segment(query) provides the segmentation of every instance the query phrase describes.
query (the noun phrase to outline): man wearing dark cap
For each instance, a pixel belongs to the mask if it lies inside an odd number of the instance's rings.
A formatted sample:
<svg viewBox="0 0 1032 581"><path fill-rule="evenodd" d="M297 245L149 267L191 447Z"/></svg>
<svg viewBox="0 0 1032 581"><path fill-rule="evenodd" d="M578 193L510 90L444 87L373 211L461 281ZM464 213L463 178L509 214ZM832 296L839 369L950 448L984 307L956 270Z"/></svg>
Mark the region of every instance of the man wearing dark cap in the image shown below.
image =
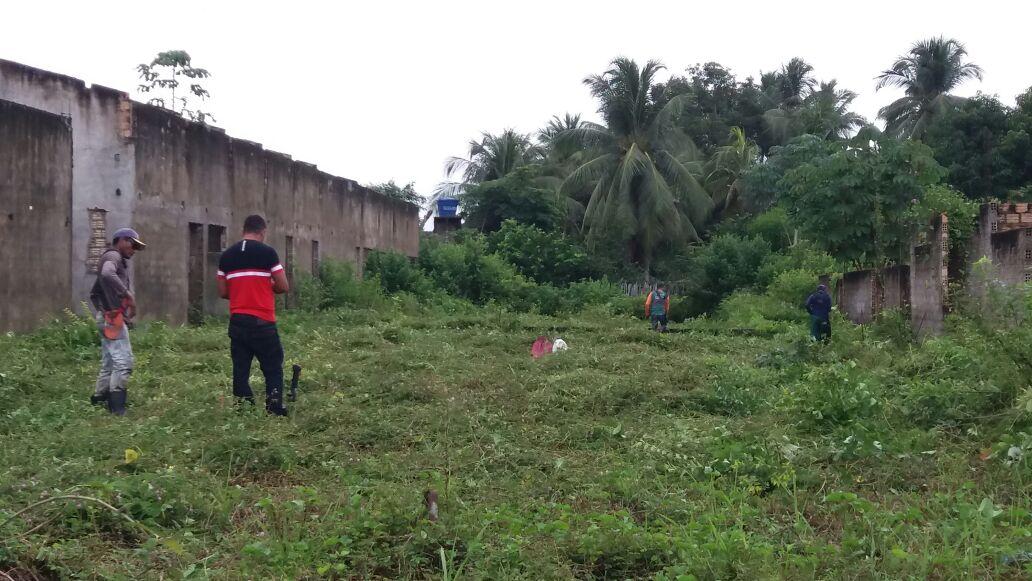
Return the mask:
<svg viewBox="0 0 1032 581"><path fill-rule="evenodd" d="M101 367L91 401L95 406L106 402L110 413L120 416L125 414L127 395L127 384L133 368L134 362L128 331L136 312L134 289L129 276L129 261L137 251L146 247L135 230L127 227L114 232L112 246L101 255L98 265L98 274L89 296L95 308L98 327L101 334L102 350Z"/></svg>
<svg viewBox="0 0 1032 581"><path fill-rule="evenodd" d="M274 294L288 293L289 286L284 269L275 250L264 243L267 229L266 221L260 215L251 215L245 219L241 241L226 249L221 256L216 279L220 297L230 300L230 314L229 333L233 371L233 394L242 401L255 402L249 382L252 361L257 358L265 378L266 388L266 409L271 414L281 416L288 415L283 403L283 369L284 353L276 325Z"/></svg>
<svg viewBox="0 0 1032 581"><path fill-rule="evenodd" d="M831 333L830 318L830 312L832 307L832 303L830 295L827 291L826 285L820 284L815 291L807 299L805 305L807 311L811 317L811 334L813 339L824 342L830 340Z"/></svg>

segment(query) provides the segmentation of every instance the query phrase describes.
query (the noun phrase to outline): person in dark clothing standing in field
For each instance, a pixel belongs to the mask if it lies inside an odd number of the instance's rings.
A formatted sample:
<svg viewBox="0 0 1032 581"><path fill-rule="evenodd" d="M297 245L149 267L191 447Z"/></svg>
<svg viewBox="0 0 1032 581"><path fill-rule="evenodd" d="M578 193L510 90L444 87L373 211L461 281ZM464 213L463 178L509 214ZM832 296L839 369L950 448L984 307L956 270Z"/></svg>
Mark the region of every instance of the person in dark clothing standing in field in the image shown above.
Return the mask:
<svg viewBox="0 0 1032 581"><path fill-rule="evenodd" d="M98 275L89 295L96 312L96 320L101 336L102 358L101 367L90 402L96 406L105 403L112 414L123 416L126 410L128 380L134 367L134 358L128 332L136 313L136 305L129 273L129 261L137 251L146 247L135 230L126 227L114 232L112 246L101 255L98 265Z"/></svg>
<svg viewBox="0 0 1032 581"><path fill-rule="evenodd" d="M811 317L811 335L814 340L825 342L829 341L831 336L830 313L832 306L831 298L824 284L820 284L815 291L807 299L805 305L807 311Z"/></svg>
<svg viewBox="0 0 1032 581"><path fill-rule="evenodd" d="M221 256L217 274L217 283L220 296L230 301L230 317L229 332L233 373L233 396L254 403L254 396L249 383L250 372L253 359L257 358L265 378L266 388L266 409L271 414L283 416L288 414L283 404L283 368L284 354L276 325L274 294L288 293L289 289L285 271L274 248L264 244L267 228L266 222L259 214L246 217L243 229L243 239L225 250Z"/></svg>

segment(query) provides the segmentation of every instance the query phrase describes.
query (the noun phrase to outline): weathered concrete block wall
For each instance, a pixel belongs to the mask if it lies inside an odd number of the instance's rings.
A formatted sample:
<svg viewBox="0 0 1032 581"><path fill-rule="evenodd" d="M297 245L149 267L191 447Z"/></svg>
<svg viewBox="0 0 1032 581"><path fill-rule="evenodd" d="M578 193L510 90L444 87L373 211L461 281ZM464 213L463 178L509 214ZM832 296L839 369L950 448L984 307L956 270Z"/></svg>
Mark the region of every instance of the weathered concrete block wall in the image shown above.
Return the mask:
<svg viewBox="0 0 1032 581"><path fill-rule="evenodd" d="M370 249L395 250L411 256L418 254L418 218L415 206L392 201L351 181L321 172L313 165L295 161L288 156L263 149L259 144L231 138L216 128L192 123L159 108L135 104L136 221L152 246L138 257L137 278L141 304L158 306L155 316L169 321L182 322L193 301L200 300L205 314L225 313L226 305L217 296L213 279L219 251L238 239L245 216L259 212L271 223L268 242L276 248L290 276L312 272L318 259L357 260ZM199 274L190 270L191 259L202 265L203 297L191 296L190 281ZM191 228L200 230L203 258L195 258L196 248L191 246Z"/></svg>
<svg viewBox="0 0 1032 581"><path fill-rule="evenodd" d="M0 99L0 250L0 271L5 282L0 285L0 331L21 331L30 329L46 318L71 306L72 172L72 134L70 119Z"/></svg>
<svg viewBox="0 0 1032 581"><path fill-rule="evenodd" d="M1032 262L1032 246L1027 242L1031 239L1027 234L1028 230L1015 230L995 233L991 235L990 240L991 252L990 257L993 264L996 268L996 274L999 281L1009 285L1021 284L1030 281L1026 269L1027 265Z"/></svg>
<svg viewBox="0 0 1032 581"><path fill-rule="evenodd" d="M1032 205L1024 203L994 203L981 205L975 231L969 249L969 264L968 273L972 272L971 265L983 258L989 259L996 268L999 280L1007 284L1014 284L1032 281L1032 240Z"/></svg>
<svg viewBox="0 0 1032 581"><path fill-rule="evenodd" d="M906 265L897 265L879 269L856 271L844 274L837 287L837 304L840 311L849 320L858 324L870 323L879 313L889 309L902 309L909 306L910 288L910 268Z"/></svg>
<svg viewBox="0 0 1032 581"><path fill-rule="evenodd" d="M419 253L418 209L363 188L354 181L336 177L251 142L230 138L220 129L187 121L165 110L133 102L124 93L0 59L0 98L71 118L72 147L70 264L71 282L63 304L76 304L86 298L95 277L89 262L110 231L129 224L136 228L151 246L135 257L132 270L139 298L141 316L179 322L186 320L188 310L211 314L225 312L226 304L216 296L214 274L219 252L238 238L243 220L250 213L262 213L270 223L270 243L276 247L290 275L312 271L319 259L351 260L360 265L370 249L394 250L413 257Z"/></svg>
<svg viewBox="0 0 1032 581"><path fill-rule="evenodd" d="M883 269L879 272L881 297L876 313L891 309L902 309L908 307L910 303L910 269L908 265L895 265Z"/></svg>
<svg viewBox="0 0 1032 581"><path fill-rule="evenodd" d="M928 243L913 246L911 250L910 278L911 324L916 334L921 337L939 334L943 331L946 305L946 289L948 281L948 220L943 214L933 221L931 235Z"/></svg>
<svg viewBox="0 0 1032 581"><path fill-rule="evenodd" d="M844 274L838 285L837 294L838 308L847 319L858 324L865 324L871 322L875 314L875 296L876 288L874 270L861 270Z"/></svg>
<svg viewBox="0 0 1032 581"><path fill-rule="evenodd" d="M133 207L133 184L132 143L127 138L131 129L131 113L130 102L124 93L96 85L89 87L81 80L0 59L0 98L51 113L71 118L73 155L71 228L72 284L68 298L75 305L86 298L95 276L88 267L89 227L89 208L102 208L107 211L104 215L110 231L131 223Z"/></svg>

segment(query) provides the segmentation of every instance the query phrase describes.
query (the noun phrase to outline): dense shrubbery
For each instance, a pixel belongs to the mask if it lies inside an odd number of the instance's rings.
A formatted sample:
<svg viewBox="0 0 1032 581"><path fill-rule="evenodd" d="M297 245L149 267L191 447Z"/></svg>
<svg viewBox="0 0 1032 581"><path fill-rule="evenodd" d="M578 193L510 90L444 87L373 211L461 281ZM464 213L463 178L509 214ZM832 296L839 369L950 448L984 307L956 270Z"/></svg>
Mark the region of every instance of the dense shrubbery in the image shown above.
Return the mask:
<svg viewBox="0 0 1032 581"><path fill-rule="evenodd" d="M368 308L380 305L384 301L378 281L362 280L355 276L354 269L351 263L331 261L325 261L321 263L319 277L303 277L298 281L296 293L299 307L308 310L345 307L360 308Z"/></svg>
<svg viewBox="0 0 1032 581"><path fill-rule="evenodd" d="M371 252L367 259L363 278L357 278L350 264L325 261L319 276L301 279L298 290L298 304L308 310L345 307L368 308L379 306L388 297L417 304L454 307L455 300L474 305L497 304L519 312L537 312L543 314L572 313L591 306L617 302L621 295L617 286L605 281L579 279L562 287L536 282L520 273L514 265L490 249L487 238L476 232L464 231L454 243L428 239L423 244L417 261L393 252ZM571 250L568 275L576 271L583 255ZM510 230L501 233L500 247L507 248L505 237L528 229L509 225ZM561 253L571 249L566 241L543 235L557 244ZM531 227L532 235L542 234Z"/></svg>
<svg viewBox="0 0 1032 581"><path fill-rule="evenodd" d="M498 231L491 234L487 239L489 249L513 265L522 274L538 283L561 286L595 277L596 272L585 249L557 231L546 231L532 225L522 224L512 220L507 220Z"/></svg>
<svg viewBox="0 0 1032 581"><path fill-rule="evenodd" d="M699 248L692 257L689 286L685 292L690 316L712 311L726 297L736 290L750 287L755 284L757 271L767 260L771 253L769 244L761 238L745 237L729 234L719 236L710 243Z"/></svg>

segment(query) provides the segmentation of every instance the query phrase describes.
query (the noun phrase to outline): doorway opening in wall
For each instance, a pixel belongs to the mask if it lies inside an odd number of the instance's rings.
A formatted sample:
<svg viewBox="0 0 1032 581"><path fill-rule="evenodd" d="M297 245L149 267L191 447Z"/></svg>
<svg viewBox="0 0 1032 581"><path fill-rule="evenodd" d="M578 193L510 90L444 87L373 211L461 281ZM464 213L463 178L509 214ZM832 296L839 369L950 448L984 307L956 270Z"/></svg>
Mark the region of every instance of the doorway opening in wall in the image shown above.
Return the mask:
<svg viewBox="0 0 1032 581"><path fill-rule="evenodd" d="M372 249L364 247L356 247L356 274L358 278L362 278L364 275L365 264Z"/></svg>
<svg viewBox="0 0 1032 581"><path fill-rule="evenodd" d="M225 249L226 241L226 227L224 226L213 224L208 224L208 252L219 254Z"/></svg>
<svg viewBox="0 0 1032 581"><path fill-rule="evenodd" d="M207 224L207 252L205 268L206 275L203 312L209 314L225 312L225 304L219 299L216 279L211 274L217 272L222 253L226 246L226 227L218 224Z"/></svg>
<svg viewBox="0 0 1032 581"><path fill-rule="evenodd" d="M293 308L295 305L296 292L294 288L294 263L295 253L294 236L286 236L285 247L285 255L286 263L284 267L290 290L284 298L286 308Z"/></svg>
<svg viewBox="0 0 1032 581"><path fill-rule="evenodd" d="M313 277L320 277L320 252L319 241L313 240L311 252L312 258L311 273Z"/></svg>
<svg viewBox="0 0 1032 581"><path fill-rule="evenodd" d="M204 225L199 223L189 223L188 254L188 304L187 319L190 324L198 324L203 322L204 277L205 254L204 239Z"/></svg>

